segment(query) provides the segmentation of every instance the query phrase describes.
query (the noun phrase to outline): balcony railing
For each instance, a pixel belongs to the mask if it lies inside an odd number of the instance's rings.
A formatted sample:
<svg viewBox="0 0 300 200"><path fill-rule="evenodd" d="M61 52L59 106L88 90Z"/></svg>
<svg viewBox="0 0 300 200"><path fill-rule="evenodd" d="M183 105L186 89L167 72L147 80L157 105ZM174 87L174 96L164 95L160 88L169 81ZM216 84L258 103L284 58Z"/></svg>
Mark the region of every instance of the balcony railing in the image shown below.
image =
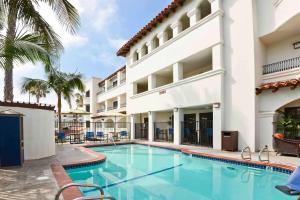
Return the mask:
<svg viewBox="0 0 300 200"><path fill-rule="evenodd" d="M107 91L112 89L118 86L117 84L115 85L111 85L107 87Z"/></svg>
<svg viewBox="0 0 300 200"><path fill-rule="evenodd" d="M294 58L278 62L266 65L263 66L263 73L264 75L273 73L278 72L284 71L297 68L300 68L300 57L295 57L297 58Z"/></svg>
<svg viewBox="0 0 300 200"><path fill-rule="evenodd" d="M120 108L122 108L126 107L126 103L122 103L120 106Z"/></svg>
<svg viewBox="0 0 300 200"><path fill-rule="evenodd" d="M126 82L126 78L124 78L120 80L120 84L122 84Z"/></svg>
<svg viewBox="0 0 300 200"><path fill-rule="evenodd" d="M98 109L97 112L98 113L104 112L105 110L105 108L101 109Z"/></svg>
<svg viewBox="0 0 300 200"><path fill-rule="evenodd" d="M118 108L116 107L108 107L107 109L108 111L115 110Z"/></svg>

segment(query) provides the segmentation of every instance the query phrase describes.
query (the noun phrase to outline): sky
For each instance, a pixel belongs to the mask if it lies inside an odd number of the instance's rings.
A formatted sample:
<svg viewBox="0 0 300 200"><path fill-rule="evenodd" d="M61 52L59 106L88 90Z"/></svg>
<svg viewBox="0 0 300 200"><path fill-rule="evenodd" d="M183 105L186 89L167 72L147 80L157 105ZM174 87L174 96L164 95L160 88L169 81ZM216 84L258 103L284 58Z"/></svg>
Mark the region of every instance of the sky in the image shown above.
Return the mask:
<svg viewBox="0 0 300 200"><path fill-rule="evenodd" d="M119 48L164 8L169 4L171 0L68 0L78 9L80 16L81 26L76 35L72 35L66 32L60 25L56 17L46 5L41 4L38 9L42 15L60 36L65 48L64 52L60 60L60 67L62 71L69 72L79 72L83 74L83 78L86 80L93 76L104 78L125 64L125 59L122 57L117 57L116 53ZM28 62L27 64L15 67L14 72L14 101L29 101L28 95L21 94L20 89L23 77L38 78L43 79L45 78L43 66L39 64L34 65ZM51 93L45 98L40 102L55 105L57 101L54 93ZM0 100L3 100L3 85L4 73L2 69L0 72ZM63 104L63 110L67 111L69 108L65 101ZM36 101L32 97L31 102Z"/></svg>

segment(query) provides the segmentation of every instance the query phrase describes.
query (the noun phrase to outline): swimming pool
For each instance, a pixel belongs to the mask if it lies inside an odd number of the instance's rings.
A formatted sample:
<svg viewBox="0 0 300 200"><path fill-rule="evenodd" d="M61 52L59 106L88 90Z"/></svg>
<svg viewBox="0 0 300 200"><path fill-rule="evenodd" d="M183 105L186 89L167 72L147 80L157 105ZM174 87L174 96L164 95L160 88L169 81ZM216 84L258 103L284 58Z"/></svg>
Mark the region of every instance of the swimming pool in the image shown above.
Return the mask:
<svg viewBox="0 0 300 200"><path fill-rule="evenodd" d="M253 168L193 157L176 151L141 145L132 144L128 145L97 147L91 149L107 156L107 161L96 165L76 168L71 168L66 170L73 181L77 183L88 183L100 185L105 188L105 193L113 196L119 200L203 200L242 200L252 199L277 200L288 200L297 198L287 196L275 189L275 185L284 185L287 181L288 175L283 173L262 169ZM98 195L96 190L83 189L82 191L85 196Z"/></svg>

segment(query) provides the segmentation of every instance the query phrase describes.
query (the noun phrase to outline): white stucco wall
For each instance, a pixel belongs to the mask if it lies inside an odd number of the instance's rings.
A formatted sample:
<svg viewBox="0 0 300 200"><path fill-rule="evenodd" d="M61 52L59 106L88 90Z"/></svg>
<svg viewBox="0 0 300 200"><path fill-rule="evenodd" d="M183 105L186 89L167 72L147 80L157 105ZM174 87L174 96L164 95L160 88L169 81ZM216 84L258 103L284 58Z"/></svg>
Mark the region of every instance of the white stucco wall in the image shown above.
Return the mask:
<svg viewBox="0 0 300 200"><path fill-rule="evenodd" d="M24 160L38 159L55 155L55 115L54 111L45 110L39 109L35 109L15 107L6 107L0 106L0 111L4 111L10 109L20 113L24 114L23 120L24 128Z"/></svg>

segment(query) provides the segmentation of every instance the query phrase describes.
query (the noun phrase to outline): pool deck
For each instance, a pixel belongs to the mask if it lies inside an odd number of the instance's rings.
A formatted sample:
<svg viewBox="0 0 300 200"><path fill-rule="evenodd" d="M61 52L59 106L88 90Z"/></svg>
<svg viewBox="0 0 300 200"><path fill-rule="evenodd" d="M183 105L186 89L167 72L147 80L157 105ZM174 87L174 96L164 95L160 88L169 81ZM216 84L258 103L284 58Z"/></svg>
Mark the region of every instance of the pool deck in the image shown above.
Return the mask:
<svg viewBox="0 0 300 200"><path fill-rule="evenodd" d="M82 146L87 146L100 145L97 143L92 142L81 145L60 144L56 146L56 155L52 157L38 160L26 161L22 168L12 168L0 169L0 200L9 199L16 199L23 200L27 199L34 200L43 199L48 200L53 200L56 192L63 182L57 183L57 177L60 177L61 181L65 181L69 177L64 177L63 174L56 173L53 167L58 167L64 165L73 165L77 163L82 163L97 162L105 160L105 156L94 154ZM174 145L169 143L137 141L137 143L179 149L184 149L189 152L211 155L217 157L222 157L231 158L235 160L241 159L240 152L231 152L215 150L210 148L196 146L178 145ZM293 168L300 165L300 158L283 156L276 156L274 152L271 152L270 157L270 162L280 166L281 165L287 165ZM254 153L251 160L258 161L258 153ZM66 200L72 199L71 196L64 195L65 199ZM72 193L72 189L68 194Z"/></svg>

